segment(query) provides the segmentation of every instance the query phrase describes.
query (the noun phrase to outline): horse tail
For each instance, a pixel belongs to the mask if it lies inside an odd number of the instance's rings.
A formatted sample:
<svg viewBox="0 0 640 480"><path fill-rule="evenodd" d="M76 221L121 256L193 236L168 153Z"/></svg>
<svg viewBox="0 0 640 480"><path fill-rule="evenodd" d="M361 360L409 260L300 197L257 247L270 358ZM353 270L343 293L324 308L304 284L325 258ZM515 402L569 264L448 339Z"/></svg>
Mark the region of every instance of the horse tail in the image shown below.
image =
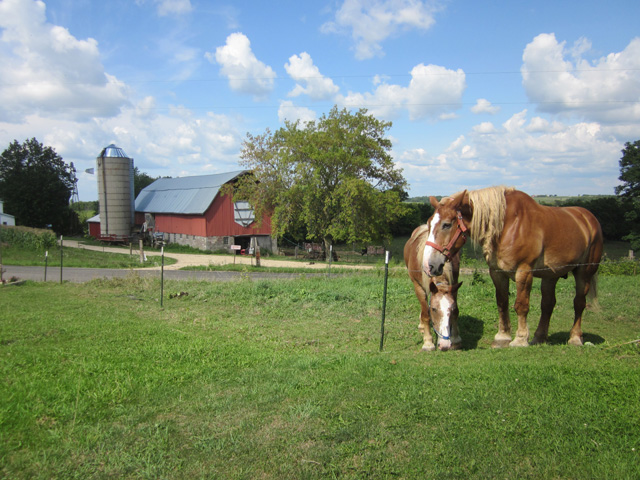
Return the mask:
<svg viewBox="0 0 640 480"><path fill-rule="evenodd" d="M598 273L596 272L591 279L590 286L588 294L588 297L590 301L590 309L595 312L600 312L601 308L600 304L598 300L597 293Z"/></svg>

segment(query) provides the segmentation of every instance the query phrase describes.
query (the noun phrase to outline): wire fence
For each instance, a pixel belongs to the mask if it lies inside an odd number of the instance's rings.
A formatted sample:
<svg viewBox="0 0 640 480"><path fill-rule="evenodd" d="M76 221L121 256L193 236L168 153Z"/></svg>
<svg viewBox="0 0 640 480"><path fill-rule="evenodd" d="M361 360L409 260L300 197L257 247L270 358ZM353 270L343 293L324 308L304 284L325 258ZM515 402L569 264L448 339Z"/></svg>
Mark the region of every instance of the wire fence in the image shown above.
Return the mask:
<svg viewBox="0 0 640 480"><path fill-rule="evenodd" d="M555 267L555 268L548 267L532 268L523 267L515 269L490 269L494 272L501 273L515 274L519 271L528 271L534 274L543 272L547 273L549 272L554 273L566 270L567 274L579 267L588 266L599 266L599 271L602 269L607 271L607 273L614 273L626 275L637 275L640 262L632 258L630 259L608 260L603 262L583 263L568 264ZM475 271L480 271L489 272L490 268L487 266L471 269ZM422 270L408 270L411 272L422 272ZM461 270L469 270L469 268L464 269L461 265Z"/></svg>

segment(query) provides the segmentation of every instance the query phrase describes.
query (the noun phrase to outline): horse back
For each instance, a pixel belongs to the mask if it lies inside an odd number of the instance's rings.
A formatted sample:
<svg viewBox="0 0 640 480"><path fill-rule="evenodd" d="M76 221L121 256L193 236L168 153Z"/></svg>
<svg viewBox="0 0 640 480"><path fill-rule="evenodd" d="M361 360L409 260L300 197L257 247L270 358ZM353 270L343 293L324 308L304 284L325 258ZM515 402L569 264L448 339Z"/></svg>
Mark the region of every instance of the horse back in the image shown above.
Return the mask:
<svg viewBox="0 0 640 480"><path fill-rule="evenodd" d="M510 263L514 266L521 262L539 266L547 266L554 270L567 265L579 263L596 263L600 261L603 241L602 232L599 222L592 213L581 207L559 207L540 205L524 192L514 191L506 195L507 203L503 233L500 239L500 253L503 262Z"/></svg>

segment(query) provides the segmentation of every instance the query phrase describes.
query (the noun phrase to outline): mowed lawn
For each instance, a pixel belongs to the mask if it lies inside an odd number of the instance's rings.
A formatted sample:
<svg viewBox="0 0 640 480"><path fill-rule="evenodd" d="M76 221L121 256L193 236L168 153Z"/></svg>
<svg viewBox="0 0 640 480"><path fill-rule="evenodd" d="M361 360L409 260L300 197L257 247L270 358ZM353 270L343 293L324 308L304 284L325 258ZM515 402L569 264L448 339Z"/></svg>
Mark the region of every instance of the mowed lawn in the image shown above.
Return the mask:
<svg viewBox="0 0 640 480"><path fill-rule="evenodd" d="M423 353L417 328L419 308L406 273L401 270L389 277L384 352L379 352L383 272L254 282L247 279L230 283L166 282L164 308L160 308L160 281L136 276L81 284L30 283L0 289L0 476L7 478L287 478L576 478L634 479L640 475L640 349L634 340L640 339L640 276L600 276L600 311L586 311L583 328L588 345L578 348L565 345L572 322L572 279L558 282L558 304L551 323L551 344L520 349L490 350L497 323L494 292L487 275L464 276L459 298L464 351ZM533 289L530 331L534 332L539 314L539 290Z"/></svg>

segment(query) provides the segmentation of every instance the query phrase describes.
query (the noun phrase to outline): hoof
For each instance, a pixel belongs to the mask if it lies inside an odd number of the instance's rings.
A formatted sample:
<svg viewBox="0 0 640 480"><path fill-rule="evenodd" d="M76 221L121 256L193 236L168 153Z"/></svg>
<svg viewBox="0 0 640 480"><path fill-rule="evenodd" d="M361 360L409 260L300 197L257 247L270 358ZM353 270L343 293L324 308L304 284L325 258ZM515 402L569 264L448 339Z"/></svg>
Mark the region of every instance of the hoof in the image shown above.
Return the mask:
<svg viewBox="0 0 640 480"><path fill-rule="evenodd" d="M532 339L531 345L535 345L548 343L547 342L547 338L539 338L535 336L534 335L533 341Z"/></svg>
<svg viewBox="0 0 640 480"><path fill-rule="evenodd" d="M513 341L509 343L510 348L511 347L525 347L529 346L528 339L523 337L516 337Z"/></svg>
<svg viewBox="0 0 640 480"><path fill-rule="evenodd" d="M580 346L584 345L583 344L583 342L582 337L574 336L576 337L571 337L568 342L569 345Z"/></svg>
<svg viewBox="0 0 640 480"><path fill-rule="evenodd" d="M436 350L436 348L434 344L424 344L422 348L421 349L422 352L431 352Z"/></svg>
<svg viewBox="0 0 640 480"><path fill-rule="evenodd" d="M460 343L453 343L450 348L452 350L461 350L462 348L462 344Z"/></svg>
<svg viewBox="0 0 640 480"><path fill-rule="evenodd" d="M492 348L505 348L509 346L510 342L510 340L505 339L501 339L499 340L494 340L491 345Z"/></svg>

